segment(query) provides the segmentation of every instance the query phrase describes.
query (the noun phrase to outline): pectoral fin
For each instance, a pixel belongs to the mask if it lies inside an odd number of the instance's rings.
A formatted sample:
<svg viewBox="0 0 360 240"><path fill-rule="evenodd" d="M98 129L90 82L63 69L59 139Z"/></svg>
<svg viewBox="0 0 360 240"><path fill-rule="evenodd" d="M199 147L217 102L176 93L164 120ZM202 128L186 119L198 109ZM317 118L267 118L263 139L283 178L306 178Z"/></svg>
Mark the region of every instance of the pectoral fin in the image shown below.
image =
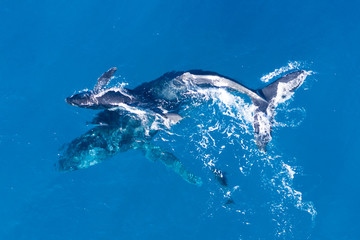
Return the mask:
<svg viewBox="0 0 360 240"><path fill-rule="evenodd" d="M174 113L166 113L165 116L167 118L172 122L175 124L176 124L182 120L184 118L178 114Z"/></svg>
<svg viewBox="0 0 360 240"><path fill-rule="evenodd" d="M112 68L111 68L100 77L99 76L98 81L95 87L94 86L94 91L95 93L99 92L102 88L108 84L111 78L117 69L118 68L114 67Z"/></svg>
<svg viewBox="0 0 360 240"><path fill-rule="evenodd" d="M165 150L158 146L154 145L150 143L145 143L140 146L138 146L143 152L148 159L152 161L158 161L158 160L171 169L179 175L186 181L190 183L195 185L200 186L202 185L202 181L201 178L196 176L188 171L176 157L171 153L165 151Z"/></svg>

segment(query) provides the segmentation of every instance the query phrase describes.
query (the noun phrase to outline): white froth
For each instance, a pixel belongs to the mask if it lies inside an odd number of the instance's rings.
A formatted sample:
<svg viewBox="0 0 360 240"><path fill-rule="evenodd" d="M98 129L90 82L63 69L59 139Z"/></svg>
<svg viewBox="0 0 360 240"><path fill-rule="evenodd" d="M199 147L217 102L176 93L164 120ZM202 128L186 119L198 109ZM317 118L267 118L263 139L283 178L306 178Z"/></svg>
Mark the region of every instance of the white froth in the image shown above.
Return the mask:
<svg viewBox="0 0 360 240"><path fill-rule="evenodd" d="M298 69L303 65L299 62L295 61L292 62L289 62L287 65L280 68L276 69L272 72L265 75L260 78L261 81L266 83L270 81L271 79L284 73L291 70Z"/></svg>
<svg viewBox="0 0 360 240"><path fill-rule="evenodd" d="M286 169L287 169L289 177L292 179L293 179L295 174L297 174L295 172L291 167L291 166L284 163L283 165L285 168Z"/></svg>

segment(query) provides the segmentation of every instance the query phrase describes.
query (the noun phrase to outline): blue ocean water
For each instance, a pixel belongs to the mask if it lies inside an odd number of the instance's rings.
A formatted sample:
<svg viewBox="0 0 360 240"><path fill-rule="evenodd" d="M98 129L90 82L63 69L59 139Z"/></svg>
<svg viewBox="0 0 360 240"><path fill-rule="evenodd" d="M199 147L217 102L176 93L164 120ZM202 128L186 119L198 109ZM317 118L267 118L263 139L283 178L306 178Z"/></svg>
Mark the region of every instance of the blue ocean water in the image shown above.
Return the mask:
<svg viewBox="0 0 360 240"><path fill-rule="evenodd" d="M359 87L360 28L357 1L319 1L120 1L4 1L0 1L0 110L1 114L0 123L0 239L359 239L359 190L357 177L360 164L357 152L359 130L357 126L360 103L357 92ZM266 85L262 77L286 70L304 69L313 72L288 103L279 107L268 154L259 153L253 141L251 123L247 122L248 111L242 112L248 105L220 92L207 93L208 100L191 111L182 122L169 131L161 131L153 140L176 155L188 169L203 179L204 184L200 187L189 184L159 162L150 162L135 150L122 153L102 163L87 169L62 174L55 169L60 147L90 129L88 123L96 113L92 110L76 108L65 103L64 99L75 92L87 88L92 88L100 75L112 66L119 67L114 81L127 83L129 88L154 79L166 72L174 70L203 69L217 72L241 81L245 85L255 89ZM220 187L206 166L214 161L227 174L229 188ZM234 200L234 204L225 204L228 195Z"/></svg>

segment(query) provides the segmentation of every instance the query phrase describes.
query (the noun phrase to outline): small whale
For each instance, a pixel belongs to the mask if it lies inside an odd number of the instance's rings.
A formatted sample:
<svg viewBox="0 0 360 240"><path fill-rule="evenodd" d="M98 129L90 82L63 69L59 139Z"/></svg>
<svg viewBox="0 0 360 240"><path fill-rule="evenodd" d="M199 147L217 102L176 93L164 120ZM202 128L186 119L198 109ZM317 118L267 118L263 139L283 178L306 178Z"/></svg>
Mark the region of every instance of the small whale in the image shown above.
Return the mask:
<svg viewBox="0 0 360 240"><path fill-rule="evenodd" d="M166 73L157 79L150 82L144 83L133 89L121 88L106 88L117 68L113 67L108 70L99 78L93 90L86 90L66 98L66 102L72 105L84 108L95 109L103 109L112 110L122 108L133 107L147 110L160 115L176 123L183 118L178 114L183 105L187 104L187 99L194 97L196 92L204 88L223 88L229 91L242 94L249 97L255 106L253 114L253 124L255 140L256 144L261 151L266 151L266 146L271 139L271 124L276 106L280 103L286 101L295 89L302 85L309 72L302 70L295 71L287 74L264 87L256 90L246 87L239 82L233 79L214 72L200 70L176 71Z"/></svg>

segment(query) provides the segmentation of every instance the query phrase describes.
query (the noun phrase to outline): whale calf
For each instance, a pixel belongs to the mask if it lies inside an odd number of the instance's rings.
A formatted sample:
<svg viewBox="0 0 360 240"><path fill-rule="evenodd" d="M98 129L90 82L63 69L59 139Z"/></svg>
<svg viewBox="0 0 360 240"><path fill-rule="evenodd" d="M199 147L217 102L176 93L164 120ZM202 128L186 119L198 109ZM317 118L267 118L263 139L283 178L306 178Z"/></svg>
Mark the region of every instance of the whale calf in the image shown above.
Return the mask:
<svg viewBox="0 0 360 240"><path fill-rule="evenodd" d="M133 89L121 88L106 88L117 68L113 67L108 70L99 78L93 90L86 90L66 98L66 102L72 105L84 108L95 109L105 109L109 110L122 109L132 107L139 109L144 109L160 115L172 121L177 122L183 118L178 114L183 106L187 104L187 99L194 97L196 92L204 88L223 88L235 93L242 94L250 98L255 107L253 114L253 124L255 140L256 144L260 150L265 151L267 145L271 139L271 124L275 109L278 104L286 101L297 88L302 85L305 79L310 73L303 70L294 71L283 76L266 86L259 89L251 89L245 86L238 81L214 72L200 70L178 71L169 72L150 82L144 83Z"/></svg>

